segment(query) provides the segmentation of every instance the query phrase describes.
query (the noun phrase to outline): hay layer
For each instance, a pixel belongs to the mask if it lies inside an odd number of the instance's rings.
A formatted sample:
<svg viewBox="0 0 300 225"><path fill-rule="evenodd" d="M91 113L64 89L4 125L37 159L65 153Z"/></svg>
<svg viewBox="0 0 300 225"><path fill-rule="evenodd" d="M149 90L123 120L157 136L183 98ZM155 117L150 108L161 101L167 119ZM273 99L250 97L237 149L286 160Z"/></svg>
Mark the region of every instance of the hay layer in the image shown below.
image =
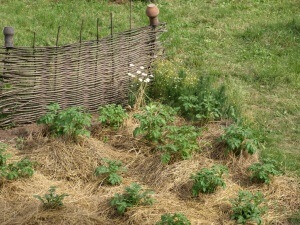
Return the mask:
<svg viewBox="0 0 300 225"><path fill-rule="evenodd" d="M25 156L38 162L35 174L31 178L12 181L4 181L0 187L0 224L6 225L19 224L30 225L49 224L98 224L109 225L121 224L142 225L155 224L163 213L172 213L179 212L184 213L193 225L200 224L235 224L230 218L231 208L229 199L236 197L239 190L262 191L266 199L268 211L262 218L264 224L288 224L288 217L300 208L299 191L299 183L297 179L285 176L275 177L270 186L253 184L249 181L246 167L253 162L257 161L257 157L247 158L238 158L230 157L217 159L206 154L196 154L193 159L177 162L170 165L162 165L159 154L151 151L152 147L140 142L124 131L110 135L111 144L102 142L101 135L96 136L101 140L91 138L82 140L79 144L69 143L62 140L38 136L28 138L27 143L21 151L13 147L8 150L15 156L10 160L17 160ZM201 194L197 198L193 198L191 194L192 181L190 179L190 175L205 167L209 167L216 163L229 165L229 175L225 177L226 189L219 188L216 193L207 195ZM137 182L145 188L154 190L156 202L151 206L139 206L128 209L124 216L118 216L109 203L115 193L122 193L125 187L133 182ZM94 169L99 166L103 157L122 161L128 169L120 186L107 186L92 174ZM44 195L48 190L50 186L57 186L57 193L66 193L70 195L64 199L64 207L58 210L44 210L41 203L32 195ZM122 140L121 144L115 148L117 140ZM209 147L204 151L210 151ZM34 144L29 144L33 140Z"/></svg>

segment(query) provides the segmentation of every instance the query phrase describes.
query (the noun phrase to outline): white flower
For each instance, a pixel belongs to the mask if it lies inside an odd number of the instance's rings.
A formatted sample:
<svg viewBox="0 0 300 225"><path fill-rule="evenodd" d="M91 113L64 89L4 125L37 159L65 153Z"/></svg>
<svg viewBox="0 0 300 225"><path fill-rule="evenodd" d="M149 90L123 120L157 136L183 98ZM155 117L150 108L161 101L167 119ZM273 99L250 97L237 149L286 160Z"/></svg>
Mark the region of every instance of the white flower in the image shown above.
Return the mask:
<svg viewBox="0 0 300 225"><path fill-rule="evenodd" d="M140 66L140 68L141 70L146 69L142 66Z"/></svg>
<svg viewBox="0 0 300 225"><path fill-rule="evenodd" d="M138 81L143 82L143 79L141 78L138 79L140 80Z"/></svg>
<svg viewBox="0 0 300 225"><path fill-rule="evenodd" d="M128 75L128 76L132 77L132 74L131 73L127 73Z"/></svg>
<svg viewBox="0 0 300 225"><path fill-rule="evenodd" d="M153 77L155 77L151 74L148 76Z"/></svg>
<svg viewBox="0 0 300 225"><path fill-rule="evenodd" d="M134 78L137 76L133 74L132 73L131 77Z"/></svg>
<svg viewBox="0 0 300 225"><path fill-rule="evenodd" d="M139 70L135 73L140 74L141 74L141 70L140 72Z"/></svg>
<svg viewBox="0 0 300 225"><path fill-rule="evenodd" d="M143 81L146 83L150 82L150 80L151 79L147 78Z"/></svg>
<svg viewBox="0 0 300 225"><path fill-rule="evenodd" d="M129 64L130 67L134 67L134 64L130 63L132 64Z"/></svg>
<svg viewBox="0 0 300 225"><path fill-rule="evenodd" d="M147 76L147 74L145 73L140 74L143 76Z"/></svg>

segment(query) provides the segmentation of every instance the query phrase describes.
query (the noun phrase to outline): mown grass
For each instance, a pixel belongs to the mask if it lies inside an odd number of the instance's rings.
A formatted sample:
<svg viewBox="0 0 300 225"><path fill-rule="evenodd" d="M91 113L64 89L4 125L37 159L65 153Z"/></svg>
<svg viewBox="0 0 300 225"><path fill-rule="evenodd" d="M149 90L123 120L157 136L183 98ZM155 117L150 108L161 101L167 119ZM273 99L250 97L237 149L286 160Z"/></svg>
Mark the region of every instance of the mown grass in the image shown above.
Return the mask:
<svg viewBox="0 0 300 225"><path fill-rule="evenodd" d="M263 157L270 156L279 160L287 170L300 175L300 103L299 99L300 93L300 12L298 0L243 0L239 1L225 0L157 0L160 10L160 20L166 22L168 30L162 37L166 51L166 57L157 68L161 68L167 79L171 79L184 72L192 82L193 78L205 75L214 77L218 83L225 83L230 100L240 107L242 114L256 129L265 142L265 148L262 152ZM58 45L76 42L79 40L81 21L84 20L83 34L82 39L96 39L96 19L100 18L100 33L102 37L110 34L110 12L113 12L114 24L114 32L122 31L129 28L129 4L114 4L109 1L99 0L84 0L80 1L60 0L39 0L35 1L23 0L0 1L1 5L0 18L0 27L11 25L16 29L15 46L32 46L33 32L36 32L36 46L47 45L55 45L57 30L58 26L62 26ZM148 19L145 15L146 1L133 1L133 27L148 25Z"/></svg>

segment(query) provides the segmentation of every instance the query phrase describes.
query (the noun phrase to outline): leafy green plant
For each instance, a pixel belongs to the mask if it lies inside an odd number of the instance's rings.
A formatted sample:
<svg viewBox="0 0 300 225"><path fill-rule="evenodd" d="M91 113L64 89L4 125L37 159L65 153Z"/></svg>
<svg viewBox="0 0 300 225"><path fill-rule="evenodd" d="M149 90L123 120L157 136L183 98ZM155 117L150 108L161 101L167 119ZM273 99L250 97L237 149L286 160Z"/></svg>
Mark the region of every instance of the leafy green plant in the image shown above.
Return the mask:
<svg viewBox="0 0 300 225"><path fill-rule="evenodd" d="M7 146L7 145L1 142L0 143L0 167L2 167L6 165L7 159L11 157L11 155L9 154L5 154L5 153Z"/></svg>
<svg viewBox="0 0 300 225"><path fill-rule="evenodd" d="M262 223L261 215L265 213L266 209L265 207L260 207L259 205L265 201L261 192L257 192L253 195L248 191L240 191L237 198L231 200L233 214L232 214L231 218L236 220L238 224L244 224L249 220L250 220L257 223L258 225Z"/></svg>
<svg viewBox="0 0 300 225"><path fill-rule="evenodd" d="M17 137L16 140L16 148L20 150L24 150L23 149L25 145L25 141L26 142L24 137Z"/></svg>
<svg viewBox="0 0 300 225"><path fill-rule="evenodd" d="M30 161L31 160L25 158L17 162L15 162L7 164L7 159L11 157L11 155L9 154L5 154L6 149L7 145L0 143L0 178L5 178L9 180L12 180L23 177L29 177L33 175L34 171L33 166L34 168L34 163Z"/></svg>
<svg viewBox="0 0 300 225"><path fill-rule="evenodd" d="M99 108L99 113L100 115L98 119L101 123L107 126L113 127L115 128L119 128L122 124L127 117L128 119L128 115L124 109L119 105L114 104L110 104Z"/></svg>
<svg viewBox="0 0 300 225"><path fill-rule="evenodd" d="M199 99L199 97L195 95L187 95L189 96L184 95L180 97L179 96L179 100L182 104L181 109L182 114L186 116L188 118L193 120L208 121L217 119L218 121L221 117L220 104L214 96L208 93L206 96L203 96L203 99Z"/></svg>
<svg viewBox="0 0 300 225"><path fill-rule="evenodd" d="M215 120L220 120L222 116L226 113L227 108L226 101L227 100L225 92L225 86L223 85L219 87L215 88L212 85L212 79L204 76L199 79L196 85L190 87L190 89L181 94L181 95L178 99L180 106L180 111L183 116L188 119L196 121L205 122Z"/></svg>
<svg viewBox="0 0 300 225"><path fill-rule="evenodd" d="M45 124L48 128L51 134L59 136L67 136L75 139L80 135L89 136L90 132L85 128L91 126L91 114L85 113L82 107L71 107L62 111L60 107L57 103L53 103L46 108L50 111L48 113L41 117L38 121L39 124Z"/></svg>
<svg viewBox="0 0 300 225"><path fill-rule="evenodd" d="M168 60L156 63L155 68L155 75L154 84L149 87L149 96L154 99L156 99L163 103L174 107L178 107L178 98L185 92L184 90L190 88L186 81L190 76L182 69L179 71L176 70L172 62Z"/></svg>
<svg viewBox="0 0 300 225"><path fill-rule="evenodd" d="M155 193L151 190L147 190L143 191L141 186L140 185L136 183L132 183L131 185L125 188L125 193L123 194L115 194L111 201L111 205L116 208L117 212L120 214L124 214L128 207L132 207L136 205L151 205L154 203L154 199L150 196Z"/></svg>
<svg viewBox="0 0 300 225"><path fill-rule="evenodd" d="M237 155L241 154L241 152L245 150L246 151L250 154L254 154L257 151L260 144L258 140L254 137L253 131L248 127L245 127L241 125L237 124L233 124L226 128L225 129L225 134L224 134L220 137L220 141L226 142L225 143L227 147L226 153L231 152L232 152L236 154Z"/></svg>
<svg viewBox="0 0 300 225"><path fill-rule="evenodd" d="M136 128L133 133L135 137L136 136L142 134L146 139L150 141L157 142L161 141L162 136L163 132L163 127L167 125L168 123L173 122L175 118L174 117L176 114L176 110L168 106L163 105L158 103L150 103L150 104L144 107L143 111L139 114L134 114L134 116L140 123L139 127Z"/></svg>
<svg viewBox="0 0 300 225"><path fill-rule="evenodd" d="M210 168L204 168L195 174L191 175L191 179L193 179L194 183L192 187L192 192L193 196L198 196L199 192L204 193L214 193L218 186L220 186L224 188L226 185L222 178L223 174L228 172L228 168L222 165L215 165Z"/></svg>
<svg viewBox="0 0 300 225"><path fill-rule="evenodd" d="M281 174L280 170L277 168L275 160L268 159L264 159L263 162L260 162L252 164L248 169L248 170L252 172L251 177L252 180L260 183L264 183L269 184L271 179L271 175L277 175Z"/></svg>
<svg viewBox="0 0 300 225"><path fill-rule="evenodd" d="M29 177L33 175L34 171L33 166L34 168L34 163L30 161L31 160L25 158L17 162L13 163L7 165L6 176L7 179L10 180L16 179L22 177Z"/></svg>
<svg viewBox="0 0 300 225"><path fill-rule="evenodd" d="M95 175L98 176L104 175L107 182L113 185L120 184L122 181L122 177L118 174L126 170L125 167L122 166L122 162L121 161L111 160L103 158L102 160L104 165L102 165L96 168L95 171Z"/></svg>
<svg viewBox="0 0 300 225"><path fill-rule="evenodd" d="M173 214L163 214L161 217L161 221L157 222L156 225L191 225L190 221L188 220L184 214L179 213L175 213Z"/></svg>
<svg viewBox="0 0 300 225"><path fill-rule="evenodd" d="M56 188L55 186L51 186L49 190L48 189L48 193L43 196L45 197L42 197L38 195L34 195L34 197L41 201L43 203L43 207L46 209L55 209L59 208L63 206L63 199L69 195L64 193L60 195L56 194Z"/></svg>
<svg viewBox="0 0 300 225"><path fill-rule="evenodd" d="M197 142L197 138L199 135L199 131L193 126L183 126L179 127L175 126L168 126L166 129L163 141L163 145L161 145L157 148L162 152L162 154L161 158L163 163L168 163L177 159L187 159L191 157L194 151L198 150L199 147Z"/></svg>

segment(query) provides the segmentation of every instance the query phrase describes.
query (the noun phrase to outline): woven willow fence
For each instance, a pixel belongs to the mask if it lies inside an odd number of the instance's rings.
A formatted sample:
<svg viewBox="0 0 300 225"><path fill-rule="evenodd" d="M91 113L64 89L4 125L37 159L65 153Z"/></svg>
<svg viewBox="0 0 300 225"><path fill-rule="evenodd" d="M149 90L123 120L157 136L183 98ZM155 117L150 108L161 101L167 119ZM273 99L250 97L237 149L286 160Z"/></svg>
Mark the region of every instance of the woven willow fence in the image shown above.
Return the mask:
<svg viewBox="0 0 300 225"><path fill-rule="evenodd" d="M42 115L46 113L46 106L53 102L57 102L64 108L72 106L83 106L91 112L96 112L101 105L112 103L123 104L127 104L130 79L127 73L137 71L129 65L133 63L136 67L143 66L150 72L151 64L158 53L159 49L159 43L158 38L165 28L162 24L155 28L148 26L120 33L95 41L84 41L79 43L57 47L36 47L0 48L0 127L12 126L35 122Z"/></svg>

